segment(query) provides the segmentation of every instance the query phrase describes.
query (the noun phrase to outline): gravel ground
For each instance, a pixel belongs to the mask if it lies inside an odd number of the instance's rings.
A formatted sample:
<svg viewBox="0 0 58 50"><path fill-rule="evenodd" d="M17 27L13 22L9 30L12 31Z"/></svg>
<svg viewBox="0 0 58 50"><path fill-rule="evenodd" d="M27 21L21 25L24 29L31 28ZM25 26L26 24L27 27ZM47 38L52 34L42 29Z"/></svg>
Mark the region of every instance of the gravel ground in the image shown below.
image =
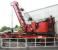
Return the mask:
<svg viewBox="0 0 58 50"><path fill-rule="evenodd" d="M1 48L0 50L58 50L58 47L37 47L33 48L35 47L30 48L26 47L28 48L11 48L13 49L9 48L2 48L4 49Z"/></svg>

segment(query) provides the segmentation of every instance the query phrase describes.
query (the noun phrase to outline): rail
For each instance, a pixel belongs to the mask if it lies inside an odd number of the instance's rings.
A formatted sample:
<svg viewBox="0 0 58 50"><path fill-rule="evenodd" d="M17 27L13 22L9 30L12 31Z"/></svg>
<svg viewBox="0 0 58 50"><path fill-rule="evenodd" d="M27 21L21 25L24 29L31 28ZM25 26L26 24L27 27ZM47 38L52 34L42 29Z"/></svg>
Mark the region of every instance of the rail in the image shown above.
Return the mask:
<svg viewBox="0 0 58 50"><path fill-rule="evenodd" d="M58 39L57 41L55 37L48 37L46 38L34 38L36 39L32 38L34 39L21 38L0 38L0 46L3 48L20 48L33 47L58 47Z"/></svg>

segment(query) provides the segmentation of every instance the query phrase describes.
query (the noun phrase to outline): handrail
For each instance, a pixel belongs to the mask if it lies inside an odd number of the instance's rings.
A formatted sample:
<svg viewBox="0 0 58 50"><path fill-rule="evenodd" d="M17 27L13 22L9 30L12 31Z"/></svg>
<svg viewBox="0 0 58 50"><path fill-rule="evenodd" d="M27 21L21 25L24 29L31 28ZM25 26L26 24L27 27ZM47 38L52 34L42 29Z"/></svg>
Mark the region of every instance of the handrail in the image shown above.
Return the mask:
<svg viewBox="0 0 58 50"><path fill-rule="evenodd" d="M1 44L2 48L6 48L4 47L9 48L13 48L14 47L15 49L16 46L11 46L11 44L15 45L12 43L16 43L17 46L17 48L26 47L41 47L39 46L47 47L51 46L54 47L58 47L58 45L56 43L56 37L47 37L46 39L46 37L44 38L40 39L42 38L36 38L34 39L35 41L33 42L34 41L28 42L28 39L26 38L1 38ZM16 39L17 41L15 41L11 42L10 40L12 39ZM9 46L3 46L4 42L5 44L9 44ZM43 39L45 41L37 41L39 42L36 41L38 39L41 40ZM47 39L52 39L53 38L53 40L51 41L47 41ZM25 42L21 41L18 41L20 39L20 40L23 39L25 40ZM8 39L9 41L4 41L6 42L2 41L5 40ZM58 44L58 41L57 42Z"/></svg>

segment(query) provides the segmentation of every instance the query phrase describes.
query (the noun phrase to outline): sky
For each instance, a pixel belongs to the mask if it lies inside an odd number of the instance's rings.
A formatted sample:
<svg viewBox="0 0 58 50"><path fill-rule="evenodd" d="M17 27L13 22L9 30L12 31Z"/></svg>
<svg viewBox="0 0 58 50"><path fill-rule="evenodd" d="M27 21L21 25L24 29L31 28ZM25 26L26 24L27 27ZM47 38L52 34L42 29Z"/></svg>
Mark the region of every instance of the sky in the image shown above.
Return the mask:
<svg viewBox="0 0 58 50"><path fill-rule="evenodd" d="M0 29L2 26L14 27L15 25L21 25L19 24L17 17L13 9L13 7L11 6L11 2L16 1L18 2L20 7L24 8L25 12L28 12L34 10L50 6L52 5L58 4L58 0L0 0ZM12 21L13 21L13 22ZM12 24L13 23L13 24Z"/></svg>

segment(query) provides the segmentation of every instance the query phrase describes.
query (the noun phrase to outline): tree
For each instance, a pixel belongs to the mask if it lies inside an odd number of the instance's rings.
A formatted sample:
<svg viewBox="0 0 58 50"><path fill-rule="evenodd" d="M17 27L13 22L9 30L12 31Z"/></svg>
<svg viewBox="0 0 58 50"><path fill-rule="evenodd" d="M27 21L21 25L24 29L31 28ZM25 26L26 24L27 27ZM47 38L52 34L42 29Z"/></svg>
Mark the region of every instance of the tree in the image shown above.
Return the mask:
<svg viewBox="0 0 58 50"><path fill-rule="evenodd" d="M15 28L18 28L20 26L16 25Z"/></svg>
<svg viewBox="0 0 58 50"><path fill-rule="evenodd" d="M5 26L3 26L0 30L0 32L2 32L6 30L10 30L12 28Z"/></svg>
<svg viewBox="0 0 58 50"><path fill-rule="evenodd" d="M22 26L20 26L18 31L20 32L24 32Z"/></svg>
<svg viewBox="0 0 58 50"><path fill-rule="evenodd" d="M23 28L20 26L16 25L15 27L15 31L16 30L20 32L23 32Z"/></svg>

